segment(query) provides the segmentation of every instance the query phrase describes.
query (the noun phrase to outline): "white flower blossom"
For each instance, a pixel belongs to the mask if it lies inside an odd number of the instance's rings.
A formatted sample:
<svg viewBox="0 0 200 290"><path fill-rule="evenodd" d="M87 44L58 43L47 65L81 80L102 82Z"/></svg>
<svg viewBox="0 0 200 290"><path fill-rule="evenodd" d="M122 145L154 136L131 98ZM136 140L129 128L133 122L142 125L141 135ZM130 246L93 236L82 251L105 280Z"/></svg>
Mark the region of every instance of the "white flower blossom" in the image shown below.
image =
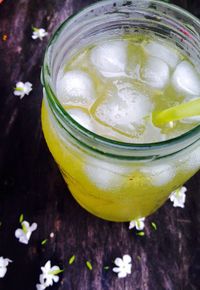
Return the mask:
<svg viewBox="0 0 200 290"><path fill-rule="evenodd" d="M59 278L58 274L64 271L57 266L55 266L51 267L51 261L47 261L44 267L41 267L42 273L39 278L40 284L37 284L36 286L37 290L44 290L46 287L51 286L52 286L54 281L56 284L59 280Z"/></svg>
<svg viewBox="0 0 200 290"><path fill-rule="evenodd" d="M48 34L45 29L41 28L39 28L33 27L33 30L32 39L34 39L34 40L39 38L41 41L45 36L49 35Z"/></svg>
<svg viewBox="0 0 200 290"><path fill-rule="evenodd" d="M5 275L7 271L7 268L8 264L12 262L13 261L7 258L0 257L0 278L3 278Z"/></svg>
<svg viewBox="0 0 200 290"><path fill-rule="evenodd" d="M34 223L30 226L29 222L25 221L24 221L20 224L22 225L22 229L17 229L15 232L15 237L19 239L19 242L26 244L28 244L30 238L33 231L35 231L37 229L37 225L38 224Z"/></svg>
<svg viewBox="0 0 200 290"><path fill-rule="evenodd" d="M187 191L187 188L183 186L184 187L181 187L172 192L169 197L170 201L173 202L173 206L175 207L179 207L184 208L185 200L186 200L186 196L185 192Z"/></svg>
<svg viewBox="0 0 200 290"><path fill-rule="evenodd" d="M127 276L127 274L131 274L131 268L132 266L131 261L131 257L128 255L124 255L121 260L121 258L116 258L114 262L117 267L115 267L113 268L113 272L118 273L118 278L123 278Z"/></svg>
<svg viewBox="0 0 200 290"><path fill-rule="evenodd" d="M21 82L17 82L14 92L14 95L19 96L20 96L20 100L21 99L26 95L30 95L29 94L32 90L32 84L30 82L26 82L24 83L20 81Z"/></svg>
<svg viewBox="0 0 200 290"><path fill-rule="evenodd" d="M143 230L145 226L144 222L145 220L145 218L143 217L135 220L132 220L129 225L129 229L133 229L134 227L138 230Z"/></svg>

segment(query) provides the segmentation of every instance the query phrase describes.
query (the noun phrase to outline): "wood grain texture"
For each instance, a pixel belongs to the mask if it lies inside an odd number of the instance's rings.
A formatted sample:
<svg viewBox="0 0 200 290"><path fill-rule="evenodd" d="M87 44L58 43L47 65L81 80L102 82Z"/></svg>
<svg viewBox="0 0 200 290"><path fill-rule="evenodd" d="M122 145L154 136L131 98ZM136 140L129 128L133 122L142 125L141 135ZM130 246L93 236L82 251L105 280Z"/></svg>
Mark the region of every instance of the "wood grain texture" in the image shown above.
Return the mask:
<svg viewBox="0 0 200 290"><path fill-rule="evenodd" d="M31 26L42 27L46 28L50 35L61 22L70 15L93 1L74 0L4 0L0 7L0 220L3 224L0 228L0 256L8 257L14 261L9 267L6 277L0 280L0 290L33 290L38 282L41 266L50 258L54 264L64 267L65 271L61 276L61 281L50 289L71 290L200 290L200 174L193 177L188 184L188 193L185 210L175 208L168 202L158 211L147 219L146 233L145 237L137 237L133 231L129 231L127 223L114 223L101 220L89 214L76 203L68 191L56 165L48 150L41 130L40 111L42 95L42 88L40 84L40 70L46 44L48 39L41 41L33 41L31 37L32 31ZM133 262L132 274L125 279L118 279L111 269L105 271L104 266L112 266L112 262L116 257L127 253L131 255ZM38 230L34 232L28 246L19 243L14 236L15 229L19 226L18 220L21 212L29 222L38 222ZM21 101L13 94L13 88L18 80L33 82L34 91ZM200 5L198 0L176 0L176 4L186 8L200 17ZM68 266L68 260L75 253L76 259L72 266ZM89 271L85 264L87 259L93 264L93 270ZM152 230L151 221L155 221L158 227L157 231ZM48 238L48 242L45 246L41 246L41 241ZM7 41L2 40L3 33L8 35ZM55 234L55 238L49 238L51 231Z"/></svg>

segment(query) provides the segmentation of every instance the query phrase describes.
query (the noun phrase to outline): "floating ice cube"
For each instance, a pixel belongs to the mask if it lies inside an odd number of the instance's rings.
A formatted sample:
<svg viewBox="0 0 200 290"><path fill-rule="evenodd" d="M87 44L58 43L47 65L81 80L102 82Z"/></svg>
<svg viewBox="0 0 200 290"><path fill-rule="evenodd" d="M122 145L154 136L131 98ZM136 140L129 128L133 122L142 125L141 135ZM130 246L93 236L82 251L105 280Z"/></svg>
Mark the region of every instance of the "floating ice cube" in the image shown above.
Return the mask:
<svg viewBox="0 0 200 290"><path fill-rule="evenodd" d="M120 164L114 164L100 160L95 159L90 157L88 160L88 162L86 161L85 171L88 177L93 184L100 189L105 190L110 190L118 188L123 184L124 180L124 176L130 172L130 168L123 166L118 165Z"/></svg>
<svg viewBox="0 0 200 290"><path fill-rule="evenodd" d="M165 88L164 87L167 83L169 79L169 68L167 64L165 62L158 58L154 57L149 57L147 61L144 66L141 70L141 79L147 83L149 85L154 88L161 89Z"/></svg>
<svg viewBox="0 0 200 290"><path fill-rule="evenodd" d="M72 108L68 110L67 111L74 120L75 118L75 122L76 121L81 125L87 129L91 131L93 131L94 130L91 118L87 113L80 109L76 108Z"/></svg>
<svg viewBox="0 0 200 290"><path fill-rule="evenodd" d="M127 53L126 51L127 47L127 43L124 41L117 40L115 41L109 41L106 43L100 44L93 48L91 54L91 61L96 68L103 76L108 77L116 77L123 76L125 75L125 71L127 60Z"/></svg>
<svg viewBox="0 0 200 290"><path fill-rule="evenodd" d="M90 106L93 103L95 99L95 95L93 83L91 79L88 74L80 70L73 70L65 73L63 77L57 81L57 94L58 98L62 104L63 105L73 105L77 106L78 105L86 107Z"/></svg>
<svg viewBox="0 0 200 290"><path fill-rule="evenodd" d="M199 95L200 93L200 79L198 75L193 66L189 62L185 61L183 61L177 66L175 71L173 74L172 79L172 83L176 90L184 94Z"/></svg>
<svg viewBox="0 0 200 290"><path fill-rule="evenodd" d="M149 43L145 46L145 48L146 52L150 55L154 57L160 58L162 60L172 68L174 68L177 64L179 60L179 56L177 52L173 49L164 44L154 41L153 41Z"/></svg>
<svg viewBox="0 0 200 290"><path fill-rule="evenodd" d="M133 137L141 133L145 128L144 121L144 117L150 113L152 108L152 104L148 96L144 94L140 90L135 89L133 85L129 83L121 83L116 86L116 91L113 90L107 98L102 102L96 106L95 111L95 118L100 122L116 130L125 135Z"/></svg>
<svg viewBox="0 0 200 290"><path fill-rule="evenodd" d="M168 164L163 164L161 165L154 165L142 168L141 171L143 173L151 180L152 185L156 186L157 187L165 185L173 179L175 175L175 171L174 167Z"/></svg>

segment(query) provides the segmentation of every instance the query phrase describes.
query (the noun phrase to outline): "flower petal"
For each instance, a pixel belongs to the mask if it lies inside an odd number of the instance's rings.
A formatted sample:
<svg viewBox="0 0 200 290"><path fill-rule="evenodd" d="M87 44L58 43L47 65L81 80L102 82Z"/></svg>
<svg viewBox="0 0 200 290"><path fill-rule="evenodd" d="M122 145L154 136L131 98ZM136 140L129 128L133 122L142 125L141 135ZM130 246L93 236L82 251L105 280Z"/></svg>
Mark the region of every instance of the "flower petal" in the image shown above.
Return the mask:
<svg viewBox="0 0 200 290"><path fill-rule="evenodd" d="M25 234L23 237L22 235L19 239L20 242L24 244L28 244L29 240Z"/></svg>
<svg viewBox="0 0 200 290"><path fill-rule="evenodd" d="M53 276L53 280L56 284L59 280L59 276L55 275Z"/></svg>
<svg viewBox="0 0 200 290"><path fill-rule="evenodd" d="M13 95L20 96L21 96L23 92L22 91L18 91L16 89L13 93L15 94Z"/></svg>
<svg viewBox="0 0 200 290"><path fill-rule="evenodd" d="M33 223L30 227L31 232L32 231L35 231L37 228L37 223Z"/></svg>
<svg viewBox="0 0 200 290"><path fill-rule="evenodd" d="M52 261L48 260L43 268L45 268L45 271L49 272L51 268L51 262Z"/></svg>
<svg viewBox="0 0 200 290"><path fill-rule="evenodd" d="M15 237L18 238L20 238L23 234L24 236L24 233L22 229L17 229L15 232Z"/></svg>
<svg viewBox="0 0 200 290"><path fill-rule="evenodd" d="M124 255L123 258L124 263L128 264L131 263L131 259L132 260L130 256L131 255Z"/></svg>
<svg viewBox="0 0 200 290"><path fill-rule="evenodd" d="M128 274L124 271L122 271L118 273L118 278L125 278L127 275Z"/></svg>
<svg viewBox="0 0 200 290"><path fill-rule="evenodd" d="M129 274L131 274L131 270L132 266L133 265L129 264L126 266L126 272Z"/></svg>
<svg viewBox="0 0 200 290"><path fill-rule="evenodd" d="M113 270L113 272L117 273L121 271L122 270L118 267L115 267L111 270Z"/></svg>
<svg viewBox="0 0 200 290"><path fill-rule="evenodd" d="M41 284L37 284L36 287L37 290L43 290L47 287L45 285Z"/></svg>
<svg viewBox="0 0 200 290"><path fill-rule="evenodd" d="M131 229L135 227L135 221L134 220L130 222L129 225L129 229Z"/></svg>
<svg viewBox="0 0 200 290"><path fill-rule="evenodd" d="M116 266L120 266L123 265L123 260L120 258L116 258L114 261L114 262Z"/></svg>
<svg viewBox="0 0 200 290"><path fill-rule="evenodd" d="M7 268L5 267L1 267L0 270L0 278L3 278L5 275L7 271Z"/></svg>

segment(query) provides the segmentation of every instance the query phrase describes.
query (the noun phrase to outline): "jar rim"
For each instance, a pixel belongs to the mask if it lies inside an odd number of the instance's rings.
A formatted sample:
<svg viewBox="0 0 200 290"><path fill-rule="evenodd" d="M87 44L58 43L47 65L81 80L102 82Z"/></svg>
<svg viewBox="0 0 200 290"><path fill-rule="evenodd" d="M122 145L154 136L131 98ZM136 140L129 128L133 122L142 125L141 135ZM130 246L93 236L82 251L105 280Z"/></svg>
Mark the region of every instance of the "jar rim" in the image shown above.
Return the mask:
<svg viewBox="0 0 200 290"><path fill-rule="evenodd" d="M114 149L124 150L128 150L128 152L134 152L138 151L145 152L160 150L165 149L169 147L175 146L185 141L192 139L193 141L190 145L195 142L200 138L200 124L188 131L174 138L168 139L164 141L155 142L151 143L130 143L113 140L102 136L90 131L84 127L72 118L63 107L54 93L48 81L47 75L49 75L49 71L47 57L49 47L56 41L60 34L67 25L81 16L85 14L92 9L98 8L103 6L109 3L116 2L123 3L124 6L133 4L139 1L135 0L128 1L114 0L104 0L89 5L76 13L75 13L70 16L63 22L59 26L53 34L49 41L45 52L44 61L41 72L41 80L43 87L44 85L46 95L51 109L52 105L58 115L64 120L64 123L70 124L78 132L85 136L94 140L105 146L105 148L110 146ZM192 14L181 8L173 4L168 3L155 0L140 0L140 3L157 4L161 5L174 11L180 13L196 23L200 28L200 20ZM147 159L144 157L135 157L131 154L128 156L121 155L119 154L115 155L108 153L103 150L102 152L98 150L92 146L91 147L81 142L81 144L101 154L119 158L120 159L140 159ZM60 121L56 118L60 125L65 129ZM52 111L55 117L55 113ZM199 138L196 137L199 135ZM155 154L152 155L155 157Z"/></svg>

